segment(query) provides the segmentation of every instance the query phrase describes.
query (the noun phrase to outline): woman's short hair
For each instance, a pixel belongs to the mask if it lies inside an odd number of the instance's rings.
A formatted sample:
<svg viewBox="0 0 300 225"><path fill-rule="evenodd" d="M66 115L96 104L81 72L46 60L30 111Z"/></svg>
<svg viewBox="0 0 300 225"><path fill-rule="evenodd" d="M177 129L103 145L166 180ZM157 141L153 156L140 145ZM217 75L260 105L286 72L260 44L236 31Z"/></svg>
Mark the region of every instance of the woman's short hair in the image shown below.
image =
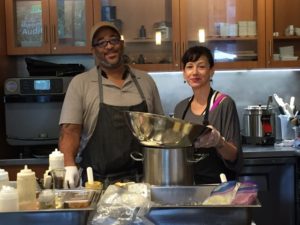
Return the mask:
<svg viewBox="0 0 300 225"><path fill-rule="evenodd" d="M189 62L194 62L198 60L201 56L206 56L208 60L210 69L211 68L214 67L214 60L213 56L211 52L207 47L201 46L193 46L186 50L181 60L183 64L184 69L186 65Z"/></svg>

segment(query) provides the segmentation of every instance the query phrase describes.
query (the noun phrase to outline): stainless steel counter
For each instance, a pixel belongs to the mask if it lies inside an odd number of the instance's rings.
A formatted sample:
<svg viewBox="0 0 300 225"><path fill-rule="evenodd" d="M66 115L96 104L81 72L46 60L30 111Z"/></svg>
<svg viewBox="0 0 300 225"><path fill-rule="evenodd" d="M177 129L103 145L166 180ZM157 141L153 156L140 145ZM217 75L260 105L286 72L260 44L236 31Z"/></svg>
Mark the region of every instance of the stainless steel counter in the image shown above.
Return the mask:
<svg viewBox="0 0 300 225"><path fill-rule="evenodd" d="M244 145L243 148L243 154L245 159L250 158L256 158L275 157L289 157L300 156L300 150L292 147L280 147L257 145Z"/></svg>

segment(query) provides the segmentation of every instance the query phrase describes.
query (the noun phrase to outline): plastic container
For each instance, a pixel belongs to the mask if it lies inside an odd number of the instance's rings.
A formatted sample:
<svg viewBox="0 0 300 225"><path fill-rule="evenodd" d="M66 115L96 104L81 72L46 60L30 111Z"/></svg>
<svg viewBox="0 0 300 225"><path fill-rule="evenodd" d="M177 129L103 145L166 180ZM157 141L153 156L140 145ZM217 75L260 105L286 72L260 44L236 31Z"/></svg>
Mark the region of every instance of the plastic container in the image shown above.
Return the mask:
<svg viewBox="0 0 300 225"><path fill-rule="evenodd" d="M0 169L0 191L2 187L2 186L6 185L6 187L9 183L9 179L8 172L3 169Z"/></svg>
<svg viewBox="0 0 300 225"><path fill-rule="evenodd" d="M295 135L294 136L294 132L291 124L289 120L290 120L290 117L286 115L281 115L277 116L280 118L281 136L281 139L284 140L293 140Z"/></svg>
<svg viewBox="0 0 300 225"><path fill-rule="evenodd" d="M66 170L63 168L58 168L51 170L51 174L53 183L53 188L56 189L63 189L64 182Z"/></svg>
<svg viewBox="0 0 300 225"><path fill-rule="evenodd" d="M30 169L29 170L26 164L23 169L18 173L17 174L17 188L19 200L20 209L35 209L36 205L36 179L35 172Z"/></svg>
<svg viewBox="0 0 300 225"><path fill-rule="evenodd" d="M46 189L42 191L39 195L39 208L42 209L54 209L55 207L55 195L53 191L54 190L48 189Z"/></svg>
<svg viewBox="0 0 300 225"><path fill-rule="evenodd" d="M0 211L3 212L13 211L17 211L19 210L19 206L18 193L16 189L12 187L4 185L1 190L0 193Z"/></svg>
<svg viewBox="0 0 300 225"><path fill-rule="evenodd" d="M51 170L55 169L59 169L64 168L64 154L61 152L56 148L49 156L49 169Z"/></svg>
<svg viewBox="0 0 300 225"><path fill-rule="evenodd" d="M97 190L101 190L103 186L101 182L99 181L94 181L91 183L87 182L85 183L85 187L86 189Z"/></svg>

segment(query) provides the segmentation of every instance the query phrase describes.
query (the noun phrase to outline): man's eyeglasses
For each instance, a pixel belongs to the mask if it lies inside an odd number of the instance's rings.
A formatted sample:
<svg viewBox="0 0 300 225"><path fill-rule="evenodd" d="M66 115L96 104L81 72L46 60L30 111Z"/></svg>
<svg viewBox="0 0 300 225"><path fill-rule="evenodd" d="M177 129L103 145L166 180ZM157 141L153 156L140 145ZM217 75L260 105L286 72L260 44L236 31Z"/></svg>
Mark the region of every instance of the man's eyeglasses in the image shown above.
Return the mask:
<svg viewBox="0 0 300 225"><path fill-rule="evenodd" d="M97 42L93 43L93 47L97 47L102 48L106 47L108 44L109 43L111 45L115 45L120 44L121 41L120 38L112 38L108 40L101 40Z"/></svg>

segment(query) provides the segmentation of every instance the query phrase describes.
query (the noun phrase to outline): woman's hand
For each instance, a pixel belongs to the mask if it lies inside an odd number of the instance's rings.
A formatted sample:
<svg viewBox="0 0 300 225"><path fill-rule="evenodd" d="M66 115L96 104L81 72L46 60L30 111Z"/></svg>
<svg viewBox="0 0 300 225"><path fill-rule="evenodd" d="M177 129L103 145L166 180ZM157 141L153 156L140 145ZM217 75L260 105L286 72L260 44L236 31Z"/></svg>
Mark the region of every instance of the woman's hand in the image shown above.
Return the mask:
<svg viewBox="0 0 300 225"><path fill-rule="evenodd" d="M225 141L224 137L222 137L220 133L217 129L210 125L206 126L212 129L211 130L211 131L207 133L202 136L198 137L194 143L194 146L197 148L208 148L212 147L219 148L223 147L225 143Z"/></svg>

